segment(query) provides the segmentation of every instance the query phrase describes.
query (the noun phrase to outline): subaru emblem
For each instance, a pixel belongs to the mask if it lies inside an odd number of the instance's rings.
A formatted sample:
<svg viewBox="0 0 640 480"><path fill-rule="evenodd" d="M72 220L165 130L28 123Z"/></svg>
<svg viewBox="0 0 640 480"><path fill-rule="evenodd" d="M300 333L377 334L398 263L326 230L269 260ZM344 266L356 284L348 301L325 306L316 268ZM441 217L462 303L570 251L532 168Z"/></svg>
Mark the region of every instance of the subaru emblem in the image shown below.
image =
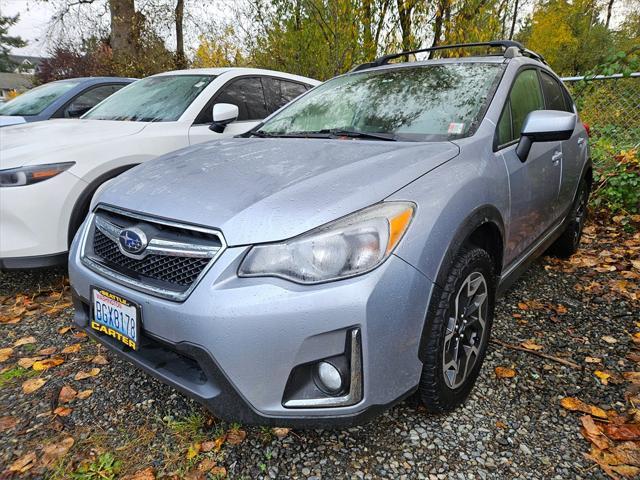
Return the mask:
<svg viewBox="0 0 640 480"><path fill-rule="evenodd" d="M132 254L137 254L143 251L149 243L144 232L140 229L136 227L133 227L122 230L119 236L119 241L121 249L125 252Z"/></svg>

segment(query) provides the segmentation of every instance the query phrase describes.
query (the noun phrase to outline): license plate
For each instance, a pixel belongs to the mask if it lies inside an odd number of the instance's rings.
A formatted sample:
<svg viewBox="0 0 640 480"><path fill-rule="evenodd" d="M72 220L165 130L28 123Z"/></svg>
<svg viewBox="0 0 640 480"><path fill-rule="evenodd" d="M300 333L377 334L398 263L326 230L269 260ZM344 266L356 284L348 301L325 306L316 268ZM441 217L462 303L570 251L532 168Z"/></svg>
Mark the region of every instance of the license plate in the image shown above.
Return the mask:
<svg viewBox="0 0 640 480"><path fill-rule="evenodd" d="M92 288L91 328L102 333L112 337L137 351L139 344L140 322L140 310L137 305L117 295L102 289Z"/></svg>

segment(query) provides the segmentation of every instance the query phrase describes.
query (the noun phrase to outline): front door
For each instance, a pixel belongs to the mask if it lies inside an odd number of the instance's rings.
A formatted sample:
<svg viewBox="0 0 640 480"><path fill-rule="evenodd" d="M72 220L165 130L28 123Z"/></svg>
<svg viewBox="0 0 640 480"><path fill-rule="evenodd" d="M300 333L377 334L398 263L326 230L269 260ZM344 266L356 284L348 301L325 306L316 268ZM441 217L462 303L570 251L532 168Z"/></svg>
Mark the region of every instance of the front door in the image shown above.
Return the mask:
<svg viewBox="0 0 640 480"><path fill-rule="evenodd" d="M509 98L505 105L498 127L498 154L502 157L509 176L510 196L510 213L507 225L507 242L505 256L505 265L516 259L546 233L556 222L558 217L557 206L562 170L562 149L561 142L535 142L525 162L521 162L515 152L525 118L531 111L544 109L544 102L537 69L527 69L520 72L513 84Z"/></svg>
<svg viewBox="0 0 640 480"><path fill-rule="evenodd" d="M257 77L241 77L231 81L216 92L194 124L190 127L189 134L190 145L210 140L232 136L247 132L268 116L268 109L261 78ZM212 110L215 103L226 103L238 106L239 112L238 119L227 126L223 133L219 134L212 131L208 128L212 123Z"/></svg>

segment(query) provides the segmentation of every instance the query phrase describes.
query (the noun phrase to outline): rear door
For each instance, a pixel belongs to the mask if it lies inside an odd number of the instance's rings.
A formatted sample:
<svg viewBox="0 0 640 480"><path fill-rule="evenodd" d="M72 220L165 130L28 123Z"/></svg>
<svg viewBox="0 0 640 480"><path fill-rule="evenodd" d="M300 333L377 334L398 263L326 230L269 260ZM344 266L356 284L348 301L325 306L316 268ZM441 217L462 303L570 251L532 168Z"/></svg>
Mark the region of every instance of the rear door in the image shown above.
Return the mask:
<svg viewBox="0 0 640 480"><path fill-rule="evenodd" d="M268 115L268 109L261 77L256 76L233 79L214 94L203 110L198 116L189 131L189 138L190 144L241 134L246 132L255 126ZM212 123L212 108L217 103L228 103L238 106L239 115L237 120L229 124L221 135L212 131L208 128Z"/></svg>
<svg viewBox="0 0 640 480"><path fill-rule="evenodd" d="M587 148L586 133L581 124L577 122L572 137L568 140L561 142L562 154L562 164L561 181L557 206L557 216L564 216L568 213L573 203L573 198L582 173L581 168L585 163ZM558 80L548 72L541 70L540 75L541 83L547 109L564 111L575 113L574 105L568 93Z"/></svg>
<svg viewBox="0 0 640 480"><path fill-rule="evenodd" d="M562 152L560 142L535 142L526 161L522 162L516 154L516 148L525 118L531 111L544 109L545 105L537 68L528 68L519 72L514 82L500 118L496 134L496 149L503 158L509 176L510 192L510 215L508 223L507 242L505 260L509 264L538 240L555 222L561 175Z"/></svg>

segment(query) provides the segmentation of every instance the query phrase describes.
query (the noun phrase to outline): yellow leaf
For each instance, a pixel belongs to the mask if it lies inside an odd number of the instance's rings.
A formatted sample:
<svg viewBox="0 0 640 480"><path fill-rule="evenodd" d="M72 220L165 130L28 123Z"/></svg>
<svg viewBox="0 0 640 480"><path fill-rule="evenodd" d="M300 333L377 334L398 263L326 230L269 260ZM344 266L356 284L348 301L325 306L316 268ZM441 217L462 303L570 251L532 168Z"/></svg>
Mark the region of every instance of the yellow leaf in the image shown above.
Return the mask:
<svg viewBox="0 0 640 480"><path fill-rule="evenodd" d="M73 327L69 326L65 326L58 329L58 333L62 335L69 331Z"/></svg>
<svg viewBox="0 0 640 480"><path fill-rule="evenodd" d="M521 346L529 350L536 351L542 350L543 348L544 347L532 341L525 341L521 343Z"/></svg>
<svg viewBox="0 0 640 480"><path fill-rule="evenodd" d="M66 354L76 353L80 351L81 347L81 343L77 343L68 346L64 348L61 352L61 353Z"/></svg>
<svg viewBox="0 0 640 480"><path fill-rule="evenodd" d="M499 366L495 368L495 373L498 378L511 378L515 377L517 373L516 372L515 370L511 368Z"/></svg>
<svg viewBox="0 0 640 480"><path fill-rule="evenodd" d="M598 407L591 405L585 403L577 398L573 397L565 397L561 399L561 406L566 409L572 411L578 411L590 414L597 417L606 419L607 415L605 411Z"/></svg>
<svg viewBox="0 0 640 480"><path fill-rule="evenodd" d="M60 357L53 357L51 358L34 362L32 366L33 370L38 371L44 371L64 363L64 359Z"/></svg>
<svg viewBox="0 0 640 480"><path fill-rule="evenodd" d="M608 380L611 376L611 374L605 372L600 370L597 370L593 372L595 376L598 377L603 385L607 385L608 384Z"/></svg>
<svg viewBox="0 0 640 480"><path fill-rule="evenodd" d="M33 467L36 463L36 454L33 452L31 452L21 457L12 463L9 467L9 471L12 472L23 473L27 471Z"/></svg>
<svg viewBox="0 0 640 480"><path fill-rule="evenodd" d="M99 374L100 370L99 368L93 368L87 371L81 371L77 373L74 377L75 381L83 380L88 378L93 377Z"/></svg>
<svg viewBox="0 0 640 480"><path fill-rule="evenodd" d="M55 353L56 349L55 347L49 347L42 349L36 353L40 354L38 355L50 355L54 353Z"/></svg>
<svg viewBox="0 0 640 480"><path fill-rule="evenodd" d="M0 362L3 362L7 360L12 354L13 353L13 349L11 348L3 348L1 349L0 350Z"/></svg>
<svg viewBox="0 0 640 480"><path fill-rule="evenodd" d="M23 345L36 343L36 341L35 337L31 336L26 336L28 337L23 337L19 339L14 343L14 347L22 346Z"/></svg>
<svg viewBox="0 0 640 480"><path fill-rule="evenodd" d="M77 398L82 400L87 398L92 395L93 391L94 390L88 389L86 390L81 391L77 394Z"/></svg>
<svg viewBox="0 0 640 480"><path fill-rule="evenodd" d="M102 355L95 355L91 360L91 362L100 365L104 365L108 364L108 360Z"/></svg>
<svg viewBox="0 0 640 480"><path fill-rule="evenodd" d="M23 393L28 394L32 393L40 388L45 384L47 380L40 378L34 378L25 381L22 386Z"/></svg>
<svg viewBox="0 0 640 480"><path fill-rule="evenodd" d="M290 430L289 428L277 427L272 429L273 434L278 438L280 439L284 438L289 434Z"/></svg>
<svg viewBox="0 0 640 480"><path fill-rule="evenodd" d="M201 448L201 444L199 443L195 443L191 445L190 445L187 451L187 452L186 456L187 460L191 460L199 454Z"/></svg>

